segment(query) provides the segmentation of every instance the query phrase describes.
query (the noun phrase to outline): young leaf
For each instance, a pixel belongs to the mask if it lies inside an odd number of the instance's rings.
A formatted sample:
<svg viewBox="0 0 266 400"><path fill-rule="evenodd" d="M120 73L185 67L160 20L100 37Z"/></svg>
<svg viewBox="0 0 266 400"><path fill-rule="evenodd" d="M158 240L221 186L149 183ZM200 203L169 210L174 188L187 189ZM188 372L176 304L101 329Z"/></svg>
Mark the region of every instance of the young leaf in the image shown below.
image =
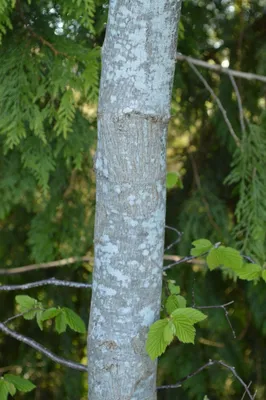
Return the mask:
<svg viewBox="0 0 266 400"><path fill-rule="evenodd" d="M7 400L9 392L9 387L7 382L2 378L0 380L0 400Z"/></svg>
<svg viewBox="0 0 266 400"><path fill-rule="evenodd" d="M204 320L207 316L199 311L192 308L180 308L175 310L172 314L172 319L176 329L176 335L181 342L188 343L194 343L195 334L196 332L193 324Z"/></svg>
<svg viewBox="0 0 266 400"><path fill-rule="evenodd" d="M184 316L186 319L190 324L194 324L201 321L205 320L208 317L200 311L193 308L178 308L180 309L176 309L172 314L173 319L174 318Z"/></svg>
<svg viewBox="0 0 266 400"><path fill-rule="evenodd" d="M32 390L36 387L32 382L19 376L14 375L10 374L7 374L4 376L5 380L6 380L14 385L17 390L24 392L28 392Z"/></svg>
<svg viewBox="0 0 266 400"><path fill-rule="evenodd" d="M37 302L37 300L26 295L17 295L15 298L16 301L19 305L22 312L24 312L32 308L34 308Z"/></svg>
<svg viewBox="0 0 266 400"><path fill-rule="evenodd" d="M65 314L66 320L66 322L72 330L73 330L80 333L85 333L86 331L86 327L84 321L71 309L65 307L63 310Z"/></svg>
<svg viewBox="0 0 266 400"><path fill-rule="evenodd" d="M221 247L211 249L207 257L207 263L209 267L210 271L219 266L223 266L237 272L243 265L243 259L239 252L239 251L229 247L219 246Z"/></svg>
<svg viewBox="0 0 266 400"><path fill-rule="evenodd" d="M146 345L146 350L151 359L154 360L164 352L167 346L167 342L165 342L164 335L164 330L165 328L168 324L168 319L161 319L163 320L159 320L152 324L149 330Z"/></svg>
<svg viewBox="0 0 266 400"><path fill-rule="evenodd" d="M9 393L13 396L14 396L16 392L16 388L13 383L6 381L8 387Z"/></svg>
<svg viewBox="0 0 266 400"><path fill-rule="evenodd" d="M186 343L193 343L194 345L195 334L196 332L194 327L184 315L178 315L174 317L173 318L173 322L175 326L176 330L176 335L181 342Z"/></svg>
<svg viewBox="0 0 266 400"><path fill-rule="evenodd" d="M243 259L239 251L229 247L220 246L218 249L219 250L221 262L224 267L230 268L233 270L237 270L242 267L243 263Z"/></svg>
<svg viewBox="0 0 266 400"><path fill-rule="evenodd" d="M213 245L209 240L205 239L199 239L197 240L192 242L192 244L194 247L190 252L192 256L199 256L209 251L213 246Z"/></svg>
<svg viewBox="0 0 266 400"><path fill-rule="evenodd" d="M186 306L186 299L183 297L179 295L171 295L167 298L166 303L166 308L167 312L169 315L172 314L173 311L178 308L185 308Z"/></svg>
<svg viewBox="0 0 266 400"><path fill-rule="evenodd" d="M266 282L266 270L265 268L262 272L262 277L265 282Z"/></svg>
<svg viewBox="0 0 266 400"><path fill-rule="evenodd" d="M61 310L57 308L53 307L51 308L50 308L46 310L42 313L42 321L43 321L54 318L55 317L61 313Z"/></svg>
<svg viewBox="0 0 266 400"><path fill-rule="evenodd" d="M39 311L37 311L36 316L37 323L41 331L42 329L43 331L43 323L42 319L43 311L41 310Z"/></svg>
<svg viewBox="0 0 266 400"><path fill-rule="evenodd" d="M66 331L67 325L66 316L62 309L61 311L60 309L60 314L58 314L55 318L55 327L56 331L60 334Z"/></svg>
<svg viewBox="0 0 266 400"><path fill-rule="evenodd" d="M251 281L256 279L260 277L261 275L262 270L261 266L256 264L250 263L245 263L240 269L236 271L237 276L241 279Z"/></svg>
<svg viewBox="0 0 266 400"><path fill-rule="evenodd" d="M175 326L171 320L169 320L167 325L164 328L163 334L164 340L168 346L172 341L174 336L174 335L176 332Z"/></svg>
<svg viewBox="0 0 266 400"><path fill-rule="evenodd" d="M212 248L207 256L206 260L209 268L211 271L217 267L221 266L221 264L219 252L219 248Z"/></svg>
<svg viewBox="0 0 266 400"><path fill-rule="evenodd" d="M170 281L169 283L168 281L168 287L171 294L179 294L180 292L180 287L175 285Z"/></svg>

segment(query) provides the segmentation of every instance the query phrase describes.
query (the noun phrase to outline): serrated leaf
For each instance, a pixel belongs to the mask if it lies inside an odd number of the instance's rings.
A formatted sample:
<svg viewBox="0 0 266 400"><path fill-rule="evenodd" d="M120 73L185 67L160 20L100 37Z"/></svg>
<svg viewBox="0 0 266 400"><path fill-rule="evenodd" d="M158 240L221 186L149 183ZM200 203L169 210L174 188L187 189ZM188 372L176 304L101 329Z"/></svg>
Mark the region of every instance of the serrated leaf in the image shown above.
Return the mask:
<svg viewBox="0 0 266 400"><path fill-rule="evenodd" d="M251 263L245 263L241 268L236 271L235 271L237 275L240 279L251 281L257 279L261 276L262 269L260 265L255 264Z"/></svg>
<svg viewBox="0 0 266 400"><path fill-rule="evenodd" d="M67 325L66 316L62 309L60 313L60 314L57 315L55 319L55 327L56 331L60 334L66 331Z"/></svg>
<svg viewBox="0 0 266 400"><path fill-rule="evenodd" d="M42 313L42 321L43 321L54 318L61 313L61 310L57 308L53 307L51 308L50 308L46 310Z"/></svg>
<svg viewBox="0 0 266 400"><path fill-rule="evenodd" d="M0 380L0 400L7 400L9 392L9 388L7 383L2 377Z"/></svg>
<svg viewBox="0 0 266 400"><path fill-rule="evenodd" d="M180 292L180 286L175 285L171 282L168 282L168 287L171 294L179 294Z"/></svg>
<svg viewBox="0 0 266 400"><path fill-rule="evenodd" d="M173 320L182 316L184 316L186 319L190 324L194 324L201 321L205 320L208 317L200 311L193 308L178 308L180 309L176 309L172 314Z"/></svg>
<svg viewBox="0 0 266 400"><path fill-rule="evenodd" d="M266 282L266 270L265 268L262 272L262 277L265 282Z"/></svg>
<svg viewBox="0 0 266 400"><path fill-rule="evenodd" d="M167 346L167 344L164 339L164 329L168 324L168 319L163 319L157 321L151 325L148 334L146 345L146 350L151 359L154 360L164 352Z"/></svg>
<svg viewBox="0 0 266 400"><path fill-rule="evenodd" d="M167 312L169 315L172 314L173 311L178 308L185 308L186 306L186 300L183 296L177 295L171 295L167 298L166 303L166 308Z"/></svg>
<svg viewBox="0 0 266 400"><path fill-rule="evenodd" d="M174 336L174 335L176 332L175 326L171 320L169 320L167 325L165 327L163 333L164 340L168 346L172 341Z"/></svg>
<svg viewBox="0 0 266 400"><path fill-rule="evenodd" d="M192 244L194 247L195 248L191 249L191 255L197 257L203 254L208 252L213 246L213 245L209 240L205 239L199 239L197 240L192 242Z"/></svg>
<svg viewBox="0 0 266 400"><path fill-rule="evenodd" d="M209 269L212 270L216 268L217 267L221 266L221 264L219 252L219 248L214 248L210 250L209 254L208 254L206 259Z"/></svg>
<svg viewBox="0 0 266 400"><path fill-rule="evenodd" d="M5 380L6 380L14 385L17 390L24 392L28 392L32 390L36 387L32 382L19 376L14 375L10 374L7 374L4 376Z"/></svg>
<svg viewBox="0 0 266 400"><path fill-rule="evenodd" d="M80 333L85 333L86 331L86 327L84 321L80 318L78 314L77 314L71 309L65 307L63 310L65 314L66 318L66 322L72 330L73 330Z"/></svg>
<svg viewBox="0 0 266 400"><path fill-rule="evenodd" d="M19 305L22 312L24 312L32 308L34 308L37 302L37 300L26 295L17 295L15 298L16 301Z"/></svg>
<svg viewBox="0 0 266 400"><path fill-rule="evenodd" d="M37 311L35 310L31 310L33 311L30 311L24 314L23 317L23 318L27 320L31 320L35 318Z"/></svg>
<svg viewBox="0 0 266 400"><path fill-rule="evenodd" d="M243 263L243 259L239 252L239 251L229 247L219 246L221 247L211 249L207 257L207 263L209 267L210 271L220 266L224 266L224 267L232 269L233 271L237 271L238 270L242 267Z"/></svg>
<svg viewBox="0 0 266 400"><path fill-rule="evenodd" d="M176 330L176 335L181 342L186 343L193 343L194 345L194 342L196 331L194 327L188 320L184 315L178 315L173 318L173 322L175 326Z"/></svg>
<svg viewBox="0 0 266 400"><path fill-rule="evenodd" d="M9 393L13 396L14 396L16 392L16 388L13 383L6 381L6 382L8 386Z"/></svg>

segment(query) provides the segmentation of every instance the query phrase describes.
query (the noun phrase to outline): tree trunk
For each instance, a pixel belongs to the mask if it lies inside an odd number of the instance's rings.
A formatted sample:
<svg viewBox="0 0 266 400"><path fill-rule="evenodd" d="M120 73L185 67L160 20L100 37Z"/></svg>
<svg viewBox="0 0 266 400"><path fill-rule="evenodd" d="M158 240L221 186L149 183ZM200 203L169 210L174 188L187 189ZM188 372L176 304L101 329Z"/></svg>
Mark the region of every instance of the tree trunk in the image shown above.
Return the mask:
<svg viewBox="0 0 266 400"><path fill-rule="evenodd" d="M164 240L166 194L165 187L166 159L166 142L172 86L174 73L178 19L180 14L181 0L111 0L105 41L102 50L102 71L100 91L98 123L98 144L95 162L97 179L95 237L95 261L91 310L88 340L89 374L89 400L156 400L156 362L151 361L145 351L145 344L148 328L159 316L160 310Z"/></svg>

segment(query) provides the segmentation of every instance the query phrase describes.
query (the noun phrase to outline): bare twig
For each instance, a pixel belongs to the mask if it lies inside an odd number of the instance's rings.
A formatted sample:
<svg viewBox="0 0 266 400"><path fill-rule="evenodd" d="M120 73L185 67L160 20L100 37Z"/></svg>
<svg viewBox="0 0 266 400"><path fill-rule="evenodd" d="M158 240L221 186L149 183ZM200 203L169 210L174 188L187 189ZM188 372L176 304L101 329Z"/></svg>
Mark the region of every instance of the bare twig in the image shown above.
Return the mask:
<svg viewBox="0 0 266 400"><path fill-rule="evenodd" d="M193 260L195 260L198 258L195 256L186 256L182 258L180 258L176 261L164 267L163 270L164 271L168 270L175 266L183 263L190 262ZM205 255L204 253L202 256ZM175 257L177 257L176 255Z"/></svg>
<svg viewBox="0 0 266 400"><path fill-rule="evenodd" d="M241 384L244 387L245 391L248 395L250 400L254 400L254 397L250 392L249 388L242 379L236 372L234 367L228 365L222 361L209 360L209 362L190 374L183 378L181 380L174 384L170 385L165 385L157 387L157 390L168 389L173 389L181 387L184 382L200 373L201 372L205 369L210 367L211 366L216 365L220 365L229 370Z"/></svg>
<svg viewBox="0 0 266 400"><path fill-rule="evenodd" d="M93 286L90 284L75 282L68 281L58 280L54 278L50 278L50 279L33 282L19 285L6 285L0 286L0 291L5 291L22 290L26 290L37 287L50 285L67 287L80 288L90 288Z"/></svg>
<svg viewBox="0 0 266 400"><path fill-rule="evenodd" d="M20 313L8 318L8 319L3 322L3 324L7 324L15 319L22 317L26 314L27 314L32 311L43 310L43 309L39 307L35 307L33 308L32 308L24 312Z"/></svg>
<svg viewBox="0 0 266 400"><path fill-rule="evenodd" d="M0 330L6 334L10 336L23 343L24 343L33 348L39 352L43 354L55 362L64 366L77 370L87 372L87 366L74 362L65 359L56 355L42 345L32 339L20 334L13 330L7 327L4 323L0 322Z"/></svg>
<svg viewBox="0 0 266 400"><path fill-rule="evenodd" d="M239 115L240 123L242 134L243 136L245 133L245 129L244 114L243 109L242 102L239 90L236 82L232 74L229 73L228 75L229 75L231 82L236 94L239 111Z"/></svg>
<svg viewBox="0 0 266 400"><path fill-rule="evenodd" d="M4 268L0 269L0 275L10 275L23 273L35 270L41 269L45 269L64 266L80 262L88 262L92 263L93 262L93 258L89 256L85 256L81 257L71 257L55 261L53 261L45 263L37 264L33 264L15 268L6 269Z"/></svg>
<svg viewBox="0 0 266 400"><path fill-rule="evenodd" d="M233 138L237 146L240 146L240 141L235 132L227 116L226 110L224 108L220 100L211 87L202 75L194 65L189 60L188 63L191 68L202 82L213 98L216 101L217 105L221 112L223 116L225 122L231 135Z"/></svg>
<svg viewBox="0 0 266 400"><path fill-rule="evenodd" d="M242 398L241 396L241 400L244 400L246 393L246 389L245 392L244 391ZM250 388L250 387L252 383L252 380L248 385L247 387Z"/></svg>
<svg viewBox="0 0 266 400"><path fill-rule="evenodd" d="M165 252L171 248L178 243L179 243L182 237L183 233L177 230L176 228L166 225L165 228L173 231L177 234L177 238L169 245L164 249Z"/></svg>
<svg viewBox="0 0 266 400"><path fill-rule="evenodd" d="M228 75L232 75L232 76L244 79L251 80L257 80L262 82L266 82L266 76L250 73L239 71L227 68L223 68L221 65L215 64L211 64L208 62L193 58L192 57L183 55L184 54L177 53L176 55L176 59L180 61L185 61L189 63L189 62L193 64L213 71L217 73L222 73Z"/></svg>
<svg viewBox="0 0 266 400"><path fill-rule="evenodd" d="M232 331L234 339L235 337L236 339L236 335L231 322L229 318L228 312L226 308L227 307L235 302L233 301L231 301L227 303L222 305L218 305L204 306L194 306L194 308L201 309L215 309L220 308L224 310L225 316L230 327Z"/></svg>

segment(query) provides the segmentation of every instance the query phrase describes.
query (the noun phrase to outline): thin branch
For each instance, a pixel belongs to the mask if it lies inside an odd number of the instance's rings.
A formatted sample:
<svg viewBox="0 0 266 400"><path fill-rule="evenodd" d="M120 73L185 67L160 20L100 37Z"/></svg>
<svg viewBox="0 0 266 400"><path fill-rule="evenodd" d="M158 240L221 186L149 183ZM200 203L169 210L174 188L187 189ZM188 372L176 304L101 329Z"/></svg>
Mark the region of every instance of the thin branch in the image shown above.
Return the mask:
<svg viewBox="0 0 266 400"><path fill-rule="evenodd" d="M250 400L254 400L254 397L250 392L249 388L242 379L236 372L234 367L228 365L222 361L217 361L209 360L209 362L190 374L183 378L175 384L170 385L166 385L157 387L157 390L168 389L173 389L181 387L184 382L200 373L201 372L205 369L210 367L211 366L216 365L220 365L229 370L241 384L244 387L245 391L248 395Z"/></svg>
<svg viewBox="0 0 266 400"><path fill-rule="evenodd" d="M203 306L194 306L194 308L201 309L215 309L220 308L224 310L225 316L230 327L232 331L233 335L233 336L236 340L236 334L234 330L231 322L229 318L228 312L226 308L227 307L235 302L233 301L231 301L227 303L222 305Z"/></svg>
<svg viewBox="0 0 266 400"><path fill-rule="evenodd" d="M8 318L8 319L3 322L4 325L8 325L7 324L15 319L22 317L26 314L27 314L32 311L43 310L43 309L39 307L36 307L32 308L24 312L20 313Z"/></svg>
<svg viewBox="0 0 266 400"><path fill-rule="evenodd" d="M0 291L5 291L22 290L26 290L37 287L50 285L67 287L82 288L90 288L93 286L90 284L75 282L68 281L58 280L54 278L50 278L50 279L33 282L24 284L16 285L6 285L0 286Z"/></svg>
<svg viewBox="0 0 266 400"><path fill-rule="evenodd" d="M61 365L77 370L87 372L87 366L74 362L65 359L56 355L42 345L31 339L14 331L7 327L4 323L0 322L0 330L9 336L10 336L23 343L24 343L33 348L39 352L43 354L55 362Z"/></svg>
<svg viewBox="0 0 266 400"><path fill-rule="evenodd" d="M44 38L40 35L37 34L29 24L24 14L23 9L20 3L20 0L17 0L16 6L22 20L24 24L24 28L29 32L31 36L36 38L38 40L44 45L48 47L53 52L55 56L61 55L67 58L69 58L68 54L57 50L52 43L51 43Z"/></svg>
<svg viewBox="0 0 266 400"><path fill-rule="evenodd" d="M246 389L245 392L244 391L242 398L241 396L241 400L244 400L246 393ZM250 387L252 383L252 380L248 385L247 387L250 388Z"/></svg>
<svg viewBox="0 0 266 400"><path fill-rule="evenodd" d="M164 249L165 253L167 251L175 245L180 242L180 241L182 237L183 233L177 230L176 228L166 225L165 228L173 231L177 234L177 238L169 245Z"/></svg>
<svg viewBox="0 0 266 400"><path fill-rule="evenodd" d="M229 79L230 77L231 82L236 94L239 111L239 115L240 123L242 134L243 136L245 133L245 129L244 114L243 109L242 102L239 90L236 82L232 74L229 74Z"/></svg>
<svg viewBox="0 0 266 400"><path fill-rule="evenodd" d="M88 262L92 263L93 262L93 258L89 256L85 256L81 257L71 257L55 261L47 262L48 263L34 264L28 265L20 267L7 269L5 268L0 269L0 275L10 275L23 273L35 270L41 269L45 269L64 266L80 262Z"/></svg>
<svg viewBox="0 0 266 400"><path fill-rule="evenodd" d="M189 60L188 63L191 68L202 82L204 85L216 102L218 107L220 110L223 116L225 122L231 135L233 138L237 146L240 146L240 141L235 132L227 116L226 110L224 108L220 100L211 87L202 75L194 65Z"/></svg>
<svg viewBox="0 0 266 400"><path fill-rule="evenodd" d="M180 258L176 261L168 265L163 268L163 271L165 271L172 268L173 267L180 264L192 261L193 260L197 259L197 257L195 256L186 256L182 258Z"/></svg>
<svg viewBox="0 0 266 400"><path fill-rule="evenodd" d="M180 53L176 53L176 59L180 61L185 61L189 63L189 62L193 64L213 71L217 73L222 73L236 77L249 80L257 80L265 83L266 81L266 76L250 73L235 70L227 68L223 68L221 65L217 64L211 64L208 62L193 58L189 56L186 56Z"/></svg>

